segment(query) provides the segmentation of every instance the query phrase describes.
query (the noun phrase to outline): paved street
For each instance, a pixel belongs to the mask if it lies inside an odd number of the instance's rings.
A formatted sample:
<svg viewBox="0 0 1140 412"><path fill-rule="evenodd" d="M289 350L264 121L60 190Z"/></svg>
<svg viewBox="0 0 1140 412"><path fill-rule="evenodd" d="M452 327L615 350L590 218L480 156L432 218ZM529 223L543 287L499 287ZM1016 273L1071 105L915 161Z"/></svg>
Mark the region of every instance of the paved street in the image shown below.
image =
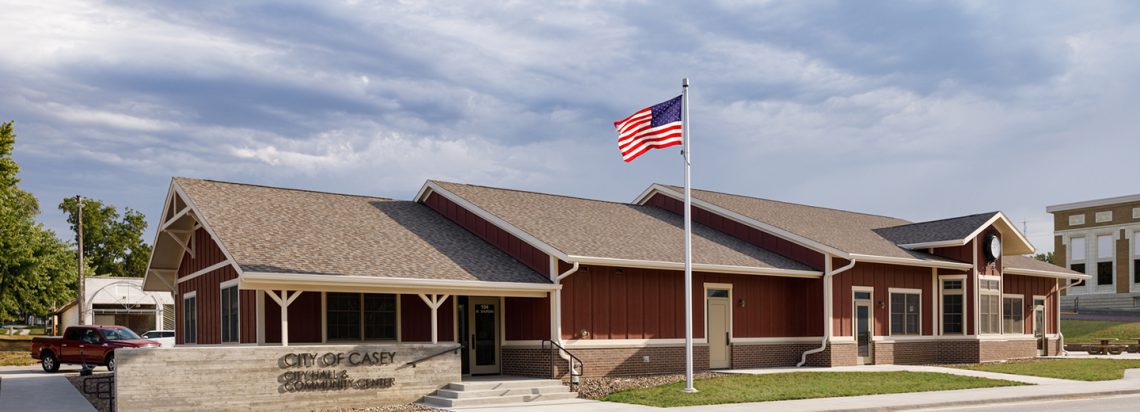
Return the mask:
<svg viewBox="0 0 1140 412"><path fill-rule="evenodd" d="M2 382L0 386L0 411L54 411L95 412L94 408L65 377L65 373L78 372L78 369L72 369L62 368L59 373L49 374L43 372L38 365L22 367L0 367L0 378Z"/></svg>
<svg viewBox="0 0 1140 412"><path fill-rule="evenodd" d="M1068 412L1100 412L1133 411L1140 409L1140 395L1127 395L1103 398L1037 402L1028 402L981 406L962 408L924 409L924 411L951 411L974 412L1019 412L1029 410L1038 410L1045 411L1062 410Z"/></svg>

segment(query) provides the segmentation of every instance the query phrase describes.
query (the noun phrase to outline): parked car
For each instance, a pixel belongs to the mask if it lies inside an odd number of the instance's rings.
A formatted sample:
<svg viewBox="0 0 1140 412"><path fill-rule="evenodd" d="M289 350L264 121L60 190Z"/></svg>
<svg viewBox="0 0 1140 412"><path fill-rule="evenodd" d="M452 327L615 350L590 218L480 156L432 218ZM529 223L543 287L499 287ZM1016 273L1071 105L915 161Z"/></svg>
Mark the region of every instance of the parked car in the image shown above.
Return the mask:
<svg viewBox="0 0 1140 412"><path fill-rule="evenodd" d="M115 371L115 349L122 348L159 347L159 342L142 338L128 328L121 326L73 326L67 328L62 337L37 337L32 340L31 351L32 358L39 360L44 372L57 372L61 364L84 364L100 366L106 366L109 371Z"/></svg>
<svg viewBox="0 0 1140 412"><path fill-rule="evenodd" d="M143 338L159 342L163 348L175 347L175 331L171 330L150 330L141 335Z"/></svg>

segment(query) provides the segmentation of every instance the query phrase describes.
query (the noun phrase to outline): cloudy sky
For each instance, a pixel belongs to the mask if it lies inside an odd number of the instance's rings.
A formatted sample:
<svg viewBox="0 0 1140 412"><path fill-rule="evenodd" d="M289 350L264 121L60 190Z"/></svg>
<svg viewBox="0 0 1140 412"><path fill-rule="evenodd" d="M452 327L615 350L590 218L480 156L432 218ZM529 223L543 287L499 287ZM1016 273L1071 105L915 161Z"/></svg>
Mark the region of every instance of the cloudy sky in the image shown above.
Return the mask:
<svg viewBox="0 0 1140 412"><path fill-rule="evenodd" d="M620 160L611 123L647 105L676 96L682 76L692 78L693 185L702 188L922 220L1000 209L1026 226L1038 249L1052 250L1048 204L1136 193L1140 166L1140 6L1126 2L970 2L772 1L718 2L580 1L549 6L531 2L375 2L47 1L3 3L0 18L0 119L15 120L22 185L40 198L44 211L41 220L63 237L72 236L55 206L63 197L79 194L145 212L155 226L170 176L186 176L409 199L428 178L629 201L651 182L681 183L682 171L678 148L652 152L629 165Z"/></svg>

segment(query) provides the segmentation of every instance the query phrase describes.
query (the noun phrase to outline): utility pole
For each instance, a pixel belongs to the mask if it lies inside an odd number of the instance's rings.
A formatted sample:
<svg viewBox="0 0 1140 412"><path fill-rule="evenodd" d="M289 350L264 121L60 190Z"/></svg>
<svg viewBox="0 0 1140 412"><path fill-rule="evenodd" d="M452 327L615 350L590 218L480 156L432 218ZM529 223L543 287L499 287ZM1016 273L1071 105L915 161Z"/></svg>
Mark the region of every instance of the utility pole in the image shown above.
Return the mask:
<svg viewBox="0 0 1140 412"><path fill-rule="evenodd" d="M77 214L77 247L78 277L77 297L78 319L78 325L85 325L85 290L84 267L84 261L83 256L84 252L83 241L83 225L82 214L83 208L82 197L76 194Z"/></svg>

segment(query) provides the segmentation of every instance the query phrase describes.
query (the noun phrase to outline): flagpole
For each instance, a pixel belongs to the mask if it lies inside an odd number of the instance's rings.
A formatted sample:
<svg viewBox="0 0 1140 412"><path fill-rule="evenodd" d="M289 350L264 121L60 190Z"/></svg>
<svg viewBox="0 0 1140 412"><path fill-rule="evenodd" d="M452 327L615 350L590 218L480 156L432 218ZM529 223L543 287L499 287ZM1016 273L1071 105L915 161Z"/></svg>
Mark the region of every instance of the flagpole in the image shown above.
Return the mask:
<svg viewBox="0 0 1140 412"><path fill-rule="evenodd" d="M690 140L691 142L688 94L689 78L683 78L682 83L683 136L684 176L684 252L685 334L686 374L686 385L682 392L693 393L697 392L693 385L693 320L692 301L693 297L692 286L691 226L691 211Z"/></svg>

